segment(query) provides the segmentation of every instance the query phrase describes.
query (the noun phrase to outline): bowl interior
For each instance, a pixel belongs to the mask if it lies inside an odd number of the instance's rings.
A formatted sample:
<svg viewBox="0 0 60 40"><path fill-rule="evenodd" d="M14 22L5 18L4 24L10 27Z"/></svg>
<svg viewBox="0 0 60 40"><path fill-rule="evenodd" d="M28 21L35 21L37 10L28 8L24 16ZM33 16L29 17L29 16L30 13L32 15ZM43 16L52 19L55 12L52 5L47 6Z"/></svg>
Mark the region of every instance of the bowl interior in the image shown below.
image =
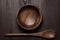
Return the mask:
<svg viewBox="0 0 60 40"><path fill-rule="evenodd" d="M31 30L37 28L41 22L42 18L42 17L38 8L34 6L30 5L27 5L23 7L19 10L17 17L17 22L20 26L21 27L24 29L29 30Z"/></svg>

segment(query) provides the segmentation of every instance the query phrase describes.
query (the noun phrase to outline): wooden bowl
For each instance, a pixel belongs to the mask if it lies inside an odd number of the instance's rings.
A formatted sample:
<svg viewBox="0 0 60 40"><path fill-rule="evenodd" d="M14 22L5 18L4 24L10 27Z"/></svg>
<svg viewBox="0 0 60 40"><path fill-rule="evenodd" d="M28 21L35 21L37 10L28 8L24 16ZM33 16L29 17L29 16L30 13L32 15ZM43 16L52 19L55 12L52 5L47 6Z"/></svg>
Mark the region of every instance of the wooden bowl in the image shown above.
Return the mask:
<svg viewBox="0 0 60 40"><path fill-rule="evenodd" d="M32 30L38 27L40 24L42 20L42 16L38 8L32 5L27 5L23 7L19 10L19 11L17 15L17 22L21 28L25 29L26 30Z"/></svg>

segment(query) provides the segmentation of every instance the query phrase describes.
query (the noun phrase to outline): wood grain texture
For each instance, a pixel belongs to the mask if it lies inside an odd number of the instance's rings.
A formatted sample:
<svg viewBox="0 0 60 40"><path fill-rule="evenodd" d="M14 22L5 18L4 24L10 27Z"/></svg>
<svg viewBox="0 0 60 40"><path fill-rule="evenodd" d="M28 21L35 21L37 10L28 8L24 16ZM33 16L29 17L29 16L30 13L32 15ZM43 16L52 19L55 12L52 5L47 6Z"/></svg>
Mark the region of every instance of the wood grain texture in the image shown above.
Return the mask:
<svg viewBox="0 0 60 40"><path fill-rule="evenodd" d="M3 36L10 37L17 37L28 36L39 37L46 38L47 39L51 39L56 37L56 35L55 30L49 29L47 30L46 30L36 33L8 33Z"/></svg>
<svg viewBox="0 0 60 40"><path fill-rule="evenodd" d="M16 16L17 10L21 8L23 5L24 7L23 1L21 0L0 0L0 35L3 34L8 33L13 33L11 32L15 33L19 32L18 33L23 31L19 29L16 22ZM59 19L60 15L59 16L60 12L59 9L60 11L60 0L30 0L30 3L38 7L39 7L42 12L43 18L43 22L41 26L39 27L43 27L39 30L37 31L41 31L47 29L51 29L49 28L53 29L57 29L58 31L56 32L60 33L58 32L60 28L60 23L59 25L60 21L60 17ZM18 37L6 38L2 36L0 36L0 39L1 40L47 40L45 39L38 38L32 37ZM59 39L54 39L57 40ZM60 37L59 36L59 38L60 38Z"/></svg>
<svg viewBox="0 0 60 40"><path fill-rule="evenodd" d="M27 5L23 7L22 7L17 14L17 22L23 29L28 30L32 30L38 27L40 24L42 20L42 16L38 8L32 5Z"/></svg>

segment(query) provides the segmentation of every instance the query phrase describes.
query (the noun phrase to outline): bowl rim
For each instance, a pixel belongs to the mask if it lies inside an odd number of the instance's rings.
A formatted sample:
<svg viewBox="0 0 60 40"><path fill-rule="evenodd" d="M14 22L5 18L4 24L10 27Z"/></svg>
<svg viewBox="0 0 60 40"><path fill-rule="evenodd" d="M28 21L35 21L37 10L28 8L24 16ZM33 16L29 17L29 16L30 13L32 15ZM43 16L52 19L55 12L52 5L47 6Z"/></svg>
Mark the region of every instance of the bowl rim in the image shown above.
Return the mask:
<svg viewBox="0 0 60 40"><path fill-rule="evenodd" d="M19 9L17 13L17 18L16 16L17 21L16 19L18 25L22 28L26 30L33 30L39 26L41 24L42 20L42 15L40 11L39 11L40 15L40 17L39 21L37 25L31 28L27 28L23 26L19 23L18 17L19 11L22 9ZM34 5L26 5L22 7L22 8L26 6L32 6ZM39 9L35 6L34 7L39 10Z"/></svg>

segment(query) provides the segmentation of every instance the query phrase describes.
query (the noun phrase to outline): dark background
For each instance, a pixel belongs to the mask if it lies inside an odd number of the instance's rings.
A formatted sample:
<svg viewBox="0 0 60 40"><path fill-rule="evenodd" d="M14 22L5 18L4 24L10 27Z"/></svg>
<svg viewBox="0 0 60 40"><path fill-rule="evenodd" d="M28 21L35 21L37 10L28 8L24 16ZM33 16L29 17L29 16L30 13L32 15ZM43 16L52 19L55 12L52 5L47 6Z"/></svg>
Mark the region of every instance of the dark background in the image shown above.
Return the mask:
<svg viewBox="0 0 60 40"><path fill-rule="evenodd" d="M23 0L0 0L0 40L48 40L46 39L33 37L6 37L2 36L2 34L9 33L18 33L23 31L19 29L17 24L16 21L16 16L19 9L24 6ZM59 31L60 27L59 29L60 23L59 25L60 21L58 20L60 20L59 16L60 17L59 13L60 13L59 9L60 11L60 5L59 0L29 0L29 3L37 7L38 7L41 12L41 13L43 16L43 21L41 27L40 25L41 29L37 31L40 31L48 29L54 29L56 32L57 33L60 33ZM58 40L59 38L59 34L58 35L54 40Z"/></svg>

